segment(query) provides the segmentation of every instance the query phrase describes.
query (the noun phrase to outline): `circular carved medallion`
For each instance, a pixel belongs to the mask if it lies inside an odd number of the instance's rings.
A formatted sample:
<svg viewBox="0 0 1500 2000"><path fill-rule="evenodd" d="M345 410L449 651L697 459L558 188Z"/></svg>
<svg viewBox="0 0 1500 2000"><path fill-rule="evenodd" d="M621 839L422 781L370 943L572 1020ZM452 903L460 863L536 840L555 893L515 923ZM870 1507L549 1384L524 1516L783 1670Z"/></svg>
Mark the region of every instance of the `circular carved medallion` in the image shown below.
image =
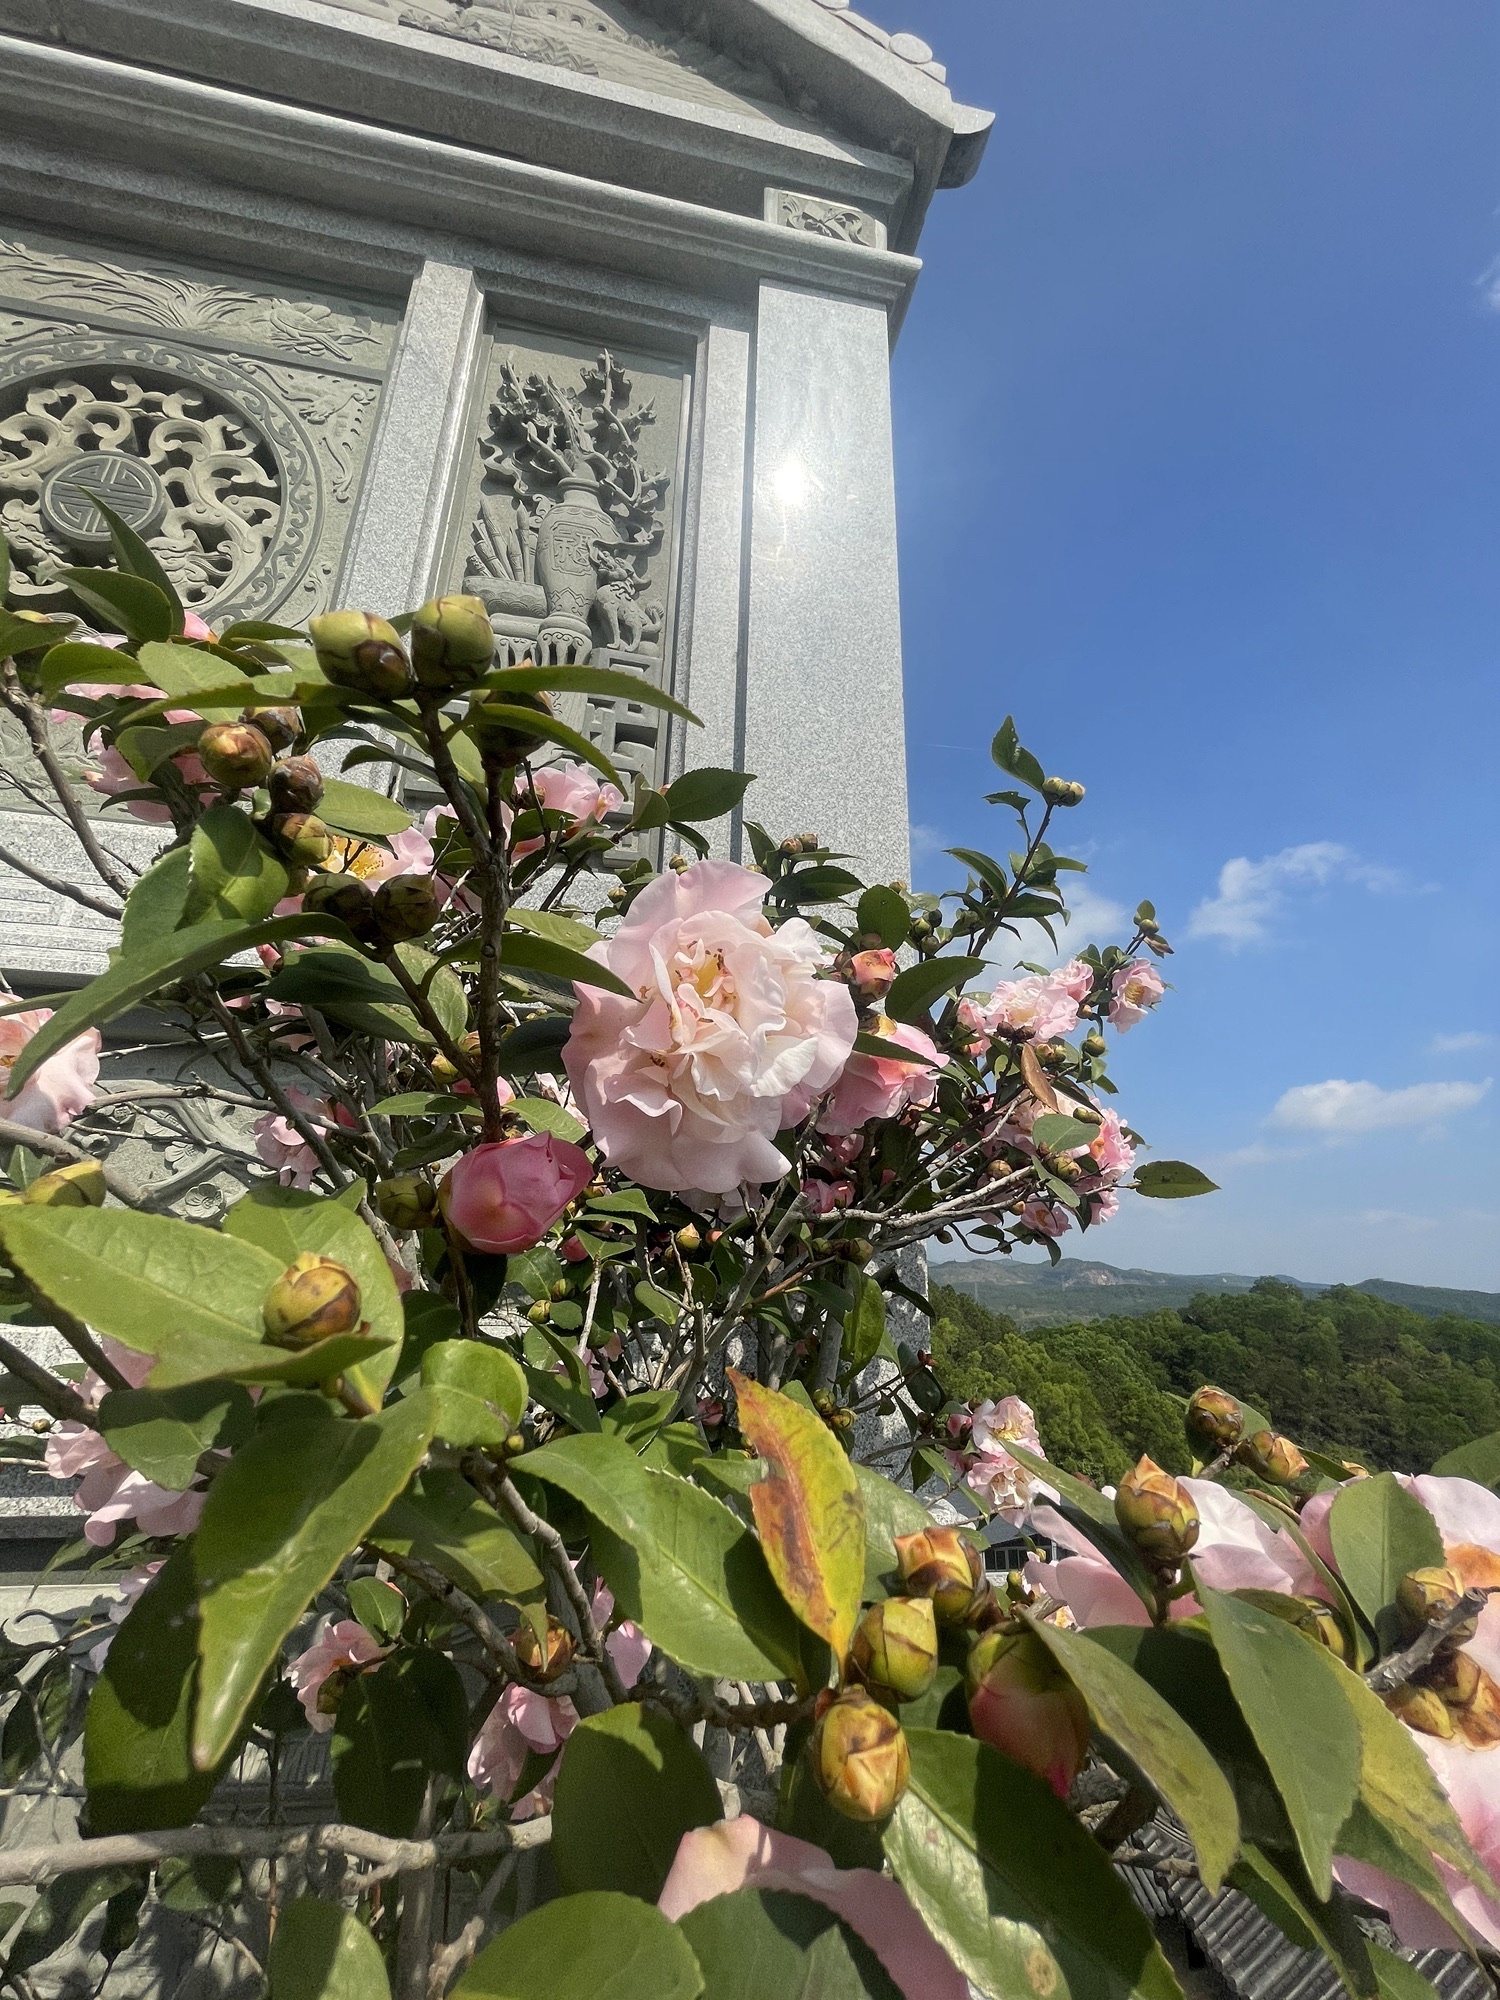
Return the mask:
<svg viewBox="0 0 1500 2000"><path fill-rule="evenodd" d="M168 506L168 495L158 475L146 461L119 451L80 451L48 476L40 493L40 511L47 526L73 546L85 552L104 551L111 545L108 524L93 503L95 494L143 538L160 528Z"/></svg>

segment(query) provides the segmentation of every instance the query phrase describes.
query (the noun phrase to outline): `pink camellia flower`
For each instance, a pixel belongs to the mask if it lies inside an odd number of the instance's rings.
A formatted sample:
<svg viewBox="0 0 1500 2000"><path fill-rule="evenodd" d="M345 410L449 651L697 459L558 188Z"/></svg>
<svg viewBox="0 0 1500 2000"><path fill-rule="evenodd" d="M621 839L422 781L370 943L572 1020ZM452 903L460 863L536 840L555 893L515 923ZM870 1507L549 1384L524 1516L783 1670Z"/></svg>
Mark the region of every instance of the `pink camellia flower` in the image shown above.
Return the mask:
<svg viewBox="0 0 1500 2000"><path fill-rule="evenodd" d="M207 1494L202 1489L179 1492L162 1488L125 1464L110 1448L102 1435L86 1424L64 1420L49 1433L44 1459L45 1469L52 1478L81 1481L73 1496L75 1504L89 1516L84 1528L85 1538L96 1547L111 1545L117 1523L134 1518L143 1534L166 1535L190 1532L196 1526ZM136 1352L109 1338L102 1342L107 1355L131 1387L142 1387L155 1365L155 1357ZM78 1392L90 1409L98 1408L107 1385L90 1369L81 1380Z"/></svg>
<svg viewBox="0 0 1500 2000"><path fill-rule="evenodd" d="M1024 1202L1018 1221L1040 1236L1057 1238L1067 1233L1072 1225L1072 1216L1066 1207L1035 1194Z"/></svg>
<svg viewBox="0 0 1500 2000"><path fill-rule="evenodd" d="M371 1665L385 1658L387 1650L359 1621L348 1619L321 1626L313 1644L288 1664L287 1675L314 1731L327 1734L334 1728L335 1714L319 1711L318 1700L324 1685L334 1674Z"/></svg>
<svg viewBox="0 0 1500 2000"><path fill-rule="evenodd" d="M826 1216L838 1208L848 1206L854 1191L852 1182L845 1180L830 1181L808 1177L801 1183L801 1193L811 1212L819 1216Z"/></svg>
<svg viewBox="0 0 1500 2000"><path fill-rule="evenodd" d="M520 1139L485 1143L464 1154L444 1177L438 1193L443 1212L451 1226L471 1249L488 1254L508 1254L533 1247L593 1177L593 1165L582 1149L549 1133L534 1133Z"/></svg>
<svg viewBox="0 0 1500 2000"><path fill-rule="evenodd" d="M108 798L144 789L147 781L143 781L115 746L94 747L100 734L97 729L87 733L84 746L97 768L84 773L85 782L97 793ZM189 787L207 784L209 779L195 749L181 750L170 760ZM135 818L149 824L169 824L172 818L168 806L148 799L136 799L126 804L126 811ZM77 691L159 698L159 690L146 686L110 687ZM203 720L189 708L169 708L158 720L164 726Z"/></svg>
<svg viewBox="0 0 1500 2000"><path fill-rule="evenodd" d="M1157 1005L1165 992L1165 984L1150 962L1137 960L1126 965L1114 974L1111 982L1110 1023L1121 1032L1125 1032L1145 1018L1146 1013Z"/></svg>
<svg viewBox="0 0 1500 2000"><path fill-rule="evenodd" d="M1073 1156L1082 1163L1090 1164L1100 1176L1117 1176L1130 1170L1135 1160L1135 1149L1125 1137L1121 1120L1115 1111L1107 1109L1102 1114L1102 1121L1095 1136L1087 1147L1073 1149Z"/></svg>
<svg viewBox="0 0 1500 2000"><path fill-rule="evenodd" d="M215 636L211 628L199 615L189 611L184 611L184 622L182 635L184 639L198 641L211 641Z"/></svg>
<svg viewBox="0 0 1500 2000"><path fill-rule="evenodd" d="M290 1120L274 1112L268 1112L254 1122L252 1129L256 1150L263 1162L276 1171L281 1185L309 1189L319 1169L318 1157ZM322 1131L335 1124L352 1130L357 1121L346 1107L315 1099L295 1087L288 1087L286 1097L306 1119Z"/></svg>
<svg viewBox="0 0 1500 2000"><path fill-rule="evenodd" d="M988 1510L1017 1526L1026 1519L1040 1492L1051 1496L1051 1488L1042 1487L1034 1475L1004 1449L1008 1442L1018 1443L1036 1456L1044 1456L1033 1411L1019 1396L1010 1395L997 1402L988 1398L973 1409L969 1454L965 1456L965 1483Z"/></svg>
<svg viewBox="0 0 1500 2000"><path fill-rule="evenodd" d="M535 768L532 777L532 788L538 809L565 816L563 838L572 839L623 805L623 794L613 785L600 779L589 767L569 760ZM546 840L540 836L517 841L512 850L512 859L517 862L542 849Z"/></svg>
<svg viewBox="0 0 1500 2000"><path fill-rule="evenodd" d="M1056 971L998 984L991 995L962 999L957 1013L960 1024L987 1043L997 1038L1026 1041L1043 1041L1069 1033L1077 1026L1080 1005L1092 988L1093 972L1084 962L1075 959Z"/></svg>
<svg viewBox="0 0 1500 2000"><path fill-rule="evenodd" d="M731 862L705 861L660 877L640 894L617 933L589 952L632 988L632 1000L578 983L579 1003L562 1059L602 1152L611 1164L647 1187L718 1194L781 1177L790 1164L772 1142L776 1133L799 1120L836 1081L849 1058L858 1026L848 986L818 976L831 959L806 921L796 917L774 931L762 912L768 881Z"/></svg>
<svg viewBox="0 0 1500 2000"><path fill-rule="evenodd" d="M894 1024L880 1030L882 1039L908 1049L927 1060L921 1063L905 1063L892 1058L855 1054L850 1057L817 1124L819 1133L835 1137L857 1133L870 1119L889 1120L910 1107L924 1108L934 1102L942 1059L932 1040L921 1029L905 1024Z"/></svg>
<svg viewBox="0 0 1500 2000"><path fill-rule="evenodd" d="M692 1830L682 1837L657 1907L674 1922L708 1900L747 1888L788 1891L822 1903L860 1935L880 1961L905 2000L967 2000L968 1983L925 1926L897 1882L868 1868L838 1869L823 1849L785 1833L771 1831L748 1814Z"/></svg>
<svg viewBox="0 0 1500 2000"><path fill-rule="evenodd" d="M862 1131L849 1135L841 1135L829 1138L825 1150L830 1162L838 1166L849 1167L857 1160L864 1147L865 1140Z"/></svg>
<svg viewBox="0 0 1500 2000"><path fill-rule="evenodd" d="M72 1040L47 1059L31 1075L16 1097L0 1096L0 1117L38 1131L60 1134L72 1119L95 1104L102 1038L99 1029L91 1029ZM26 1045L52 1016L53 1010L42 1007L0 1017L0 1091L6 1088L11 1070Z"/></svg>

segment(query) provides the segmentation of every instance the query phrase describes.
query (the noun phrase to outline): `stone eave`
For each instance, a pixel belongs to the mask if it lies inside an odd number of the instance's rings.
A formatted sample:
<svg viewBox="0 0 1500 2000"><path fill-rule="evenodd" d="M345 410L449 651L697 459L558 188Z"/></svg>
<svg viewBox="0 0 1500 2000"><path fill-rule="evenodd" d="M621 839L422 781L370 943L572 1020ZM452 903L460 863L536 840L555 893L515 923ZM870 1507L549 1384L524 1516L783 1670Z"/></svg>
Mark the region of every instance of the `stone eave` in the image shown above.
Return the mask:
<svg viewBox="0 0 1500 2000"><path fill-rule="evenodd" d="M714 40L797 81L817 110L746 105L743 113L565 71L417 29L394 26L314 0L0 0L0 27L35 41L126 59L133 64L437 138L626 187L652 191L668 186L686 200L744 215L760 215L766 186L776 185L865 208L886 225L893 249L912 249L934 189L969 177L982 149L991 117L954 103L943 83L854 24L862 18L809 0L711 0ZM656 22L681 21L687 0L645 0Z"/></svg>

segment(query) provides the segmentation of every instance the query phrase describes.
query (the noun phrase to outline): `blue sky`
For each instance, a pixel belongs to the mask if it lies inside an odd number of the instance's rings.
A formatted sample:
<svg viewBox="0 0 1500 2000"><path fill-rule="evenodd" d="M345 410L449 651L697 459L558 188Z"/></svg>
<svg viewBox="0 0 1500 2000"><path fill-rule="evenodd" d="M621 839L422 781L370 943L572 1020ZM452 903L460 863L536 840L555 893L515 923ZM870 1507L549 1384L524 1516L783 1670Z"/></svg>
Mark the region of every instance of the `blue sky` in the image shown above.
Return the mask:
<svg viewBox="0 0 1500 2000"><path fill-rule="evenodd" d="M1500 611L1500 10L1482 0L887 0L880 21L931 41L957 94L999 113L977 182L936 198L921 247L927 265L893 361L911 791L918 884L945 887L941 848L1010 844L981 794L996 782L984 746L1008 710L1045 765L1090 787L1066 828L1095 908L1150 896L1178 953L1165 968L1176 990L1117 1050L1123 1107L1160 1156L1190 1158L1223 1184L1221 1194L1189 1203L1130 1202L1085 1252L1116 1263L1353 1281L1369 1276L1500 1290L1500 976L1496 758Z"/></svg>

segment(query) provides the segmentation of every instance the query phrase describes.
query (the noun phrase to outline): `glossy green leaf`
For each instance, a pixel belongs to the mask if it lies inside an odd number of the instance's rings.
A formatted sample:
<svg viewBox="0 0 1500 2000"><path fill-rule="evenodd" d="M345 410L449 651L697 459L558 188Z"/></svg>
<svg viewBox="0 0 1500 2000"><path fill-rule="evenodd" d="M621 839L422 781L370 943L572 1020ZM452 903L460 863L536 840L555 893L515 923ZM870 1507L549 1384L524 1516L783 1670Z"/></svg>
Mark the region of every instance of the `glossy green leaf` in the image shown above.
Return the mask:
<svg viewBox="0 0 1500 2000"><path fill-rule="evenodd" d="M1212 1890L1219 1888L1238 1850L1238 1814L1232 1789L1207 1748L1152 1686L1108 1650L1081 1634L1040 1621L1030 1621L1036 1634L1083 1695L1096 1729L1121 1749L1180 1820L1193 1843L1204 1883Z"/></svg>
<svg viewBox="0 0 1500 2000"><path fill-rule="evenodd" d="M883 1004L885 1012L897 1021L916 1024L925 1019L934 1003L946 993L959 988L985 969L983 959L951 956L940 956L921 961L898 974Z"/></svg>
<svg viewBox="0 0 1500 2000"><path fill-rule="evenodd" d="M437 1413L432 1398L421 1391L373 1417L341 1422L291 1420L266 1428L238 1452L211 1488L195 1540L201 1588L200 1689L193 1741L195 1763L209 1768L232 1739L281 1643L314 1596L402 1491L432 1442Z"/></svg>
<svg viewBox="0 0 1500 2000"><path fill-rule="evenodd" d="M1007 717L991 743L991 758L1002 771L1037 791L1041 790L1046 778L1042 767L1035 757L1020 745L1013 718Z"/></svg>
<svg viewBox="0 0 1500 2000"><path fill-rule="evenodd" d="M912 1491L897 1485L867 1465L854 1464L864 1504L865 1530L865 1571L863 1595L868 1602L903 1593L893 1540L896 1535L921 1531L934 1525L928 1511Z"/></svg>
<svg viewBox="0 0 1500 2000"><path fill-rule="evenodd" d="M163 1392L150 1389L114 1391L106 1395L98 1411L97 1426L112 1449L124 1462L167 1490L184 1492L197 1478L199 1457L209 1449L231 1449L244 1441L252 1427L254 1406L246 1389L236 1384L205 1382Z"/></svg>
<svg viewBox="0 0 1500 2000"><path fill-rule="evenodd" d="M133 957L143 946L150 947L181 924L186 913L191 886L191 853L187 845L167 849L133 884L125 901L119 948L124 956Z"/></svg>
<svg viewBox="0 0 1500 2000"><path fill-rule="evenodd" d="M625 670L588 667L525 667L496 670L486 677L484 685L495 690L573 692L625 699L660 708L700 727L699 718L675 698L655 686L644 676Z"/></svg>
<svg viewBox="0 0 1500 2000"><path fill-rule="evenodd" d="M167 986L210 970L254 946L340 929L325 917L308 917L299 914L248 924L238 922L204 923L160 938L153 946L146 942L68 998L23 1048L10 1073L8 1088L14 1098L41 1062L91 1027L101 1027Z"/></svg>
<svg viewBox="0 0 1500 2000"><path fill-rule="evenodd" d="M1050 1153L1065 1152L1090 1143L1098 1129L1068 1114L1045 1113L1036 1119L1032 1128L1032 1136L1038 1146Z"/></svg>
<svg viewBox="0 0 1500 2000"><path fill-rule="evenodd" d="M885 1295L879 1283L866 1275L856 1278L856 1303L845 1319L840 1355L840 1366L858 1374L874 1359L886 1337Z"/></svg>
<svg viewBox="0 0 1500 2000"><path fill-rule="evenodd" d="M202 693L208 693L234 685L238 677L227 659L194 645L175 641L167 643L152 642L139 647L136 679L157 687L178 706ZM239 682L247 700L249 692L249 681Z"/></svg>
<svg viewBox="0 0 1500 2000"><path fill-rule="evenodd" d="M507 1352L467 1339L439 1342L428 1348L421 1359L421 1380L438 1393L441 1409L438 1434L453 1445L502 1445L518 1426L527 1401L527 1380L522 1368Z"/></svg>
<svg viewBox="0 0 1500 2000"><path fill-rule="evenodd" d="M1041 1779L987 1745L950 1732L910 1730L911 1784L883 1834L884 1849L898 1880L928 1927L960 1969L984 1992L1011 2000L1067 1994L1098 2000L1181 2000L1180 1990L1146 1923L1102 1850Z"/></svg>
<svg viewBox="0 0 1500 2000"><path fill-rule="evenodd" d="M373 1577L360 1577L350 1581L347 1590L353 1615L368 1631L387 1643L393 1643L400 1635L405 1621L407 1608L404 1596L396 1586Z"/></svg>
<svg viewBox="0 0 1500 2000"><path fill-rule="evenodd" d="M671 784L665 794L669 819L693 823L706 822L730 813L740 804L755 776L746 772L708 767L691 769Z"/></svg>
<svg viewBox="0 0 1500 2000"><path fill-rule="evenodd" d="M1388 1472L1343 1485L1336 1494L1326 1522L1337 1567L1347 1590L1372 1627L1394 1604L1397 1588L1408 1570L1444 1563L1442 1541L1431 1513Z"/></svg>
<svg viewBox="0 0 1500 2000"><path fill-rule="evenodd" d="M528 1363L525 1372L530 1396L545 1409L560 1417L578 1433L597 1434L601 1428L601 1420L591 1392L574 1384L565 1373Z"/></svg>
<svg viewBox="0 0 1500 2000"><path fill-rule="evenodd" d="M366 1538L372 1546L396 1555L409 1555L434 1565L467 1593L483 1600L496 1596L517 1604L541 1606L545 1582L529 1543L481 1498L458 1471L429 1467L388 1507Z"/></svg>
<svg viewBox="0 0 1500 2000"><path fill-rule="evenodd" d="M174 612L174 631L182 631L183 609L177 590L152 550L139 534L97 494L92 494L94 506L107 525L116 562L121 570L152 583L166 599Z"/></svg>
<svg viewBox="0 0 1500 2000"><path fill-rule="evenodd" d="M586 1125L550 1099L523 1097L513 1099L505 1106L506 1116L518 1118L534 1131L549 1133L577 1145L588 1134Z"/></svg>
<svg viewBox="0 0 1500 2000"><path fill-rule="evenodd" d="M50 700L68 687L98 685L108 687L141 684L145 678L137 661L129 654L118 649L80 640L65 640L49 649L30 678L43 699ZM0 635L0 650L4 650L4 639Z"/></svg>
<svg viewBox="0 0 1500 2000"><path fill-rule="evenodd" d="M1368 1944L1369 1956L1377 1979L1381 2000L1437 2000L1438 1988L1408 1960L1384 1948L1372 1939Z"/></svg>
<svg viewBox="0 0 1500 2000"><path fill-rule="evenodd" d="M502 965L508 969L538 972L549 977L571 981L633 998L633 990L607 967L566 945L524 930L511 930L506 933L502 947Z"/></svg>
<svg viewBox="0 0 1500 2000"><path fill-rule="evenodd" d="M705 2000L828 2000L902 2000L899 1992L868 1945L826 1907L810 1897L784 1891L748 1888L709 1899L679 1919L679 1927L692 1947L705 1980Z"/></svg>
<svg viewBox="0 0 1500 2000"><path fill-rule="evenodd" d="M649 1904L619 1892L593 1891L556 1898L509 1927L478 1955L467 1972L451 1990L450 2000L695 2000L703 1991L703 1978L683 1932Z"/></svg>
<svg viewBox="0 0 1500 2000"><path fill-rule="evenodd" d="M673 1389L637 1393L617 1402L601 1413L601 1428L623 1438L639 1453L647 1440L656 1434L676 1406L677 1394Z"/></svg>
<svg viewBox="0 0 1500 2000"><path fill-rule="evenodd" d="M269 2000L389 2000L390 1989L382 1954L368 1928L356 1915L337 1904L302 1895L281 1910L268 1958Z"/></svg>
<svg viewBox="0 0 1500 2000"><path fill-rule="evenodd" d="M118 572L85 568L60 568L56 574L69 585L75 598L110 630L123 632L130 639L141 642L166 642L178 628L178 615L165 593L147 579Z"/></svg>
<svg viewBox="0 0 1500 2000"><path fill-rule="evenodd" d="M1493 1489L1500 1485L1500 1430L1458 1447L1437 1460L1431 1468L1434 1475L1463 1478Z"/></svg>
<svg viewBox="0 0 1500 2000"><path fill-rule="evenodd" d="M860 878L845 869L825 863L797 869L778 883L776 893L781 900L800 905L815 903L833 903L864 888Z"/></svg>
<svg viewBox="0 0 1500 2000"><path fill-rule="evenodd" d="M290 875L284 863L257 831L247 812L226 803L211 807L194 826L190 843L190 884L183 919L188 925L204 921L251 921L269 916L290 889Z"/></svg>
<svg viewBox="0 0 1500 2000"><path fill-rule="evenodd" d="M692 1672L737 1679L776 1680L796 1673L799 1659L798 1624L776 1589L758 1542L722 1503L682 1478L649 1468L622 1438L603 1434L565 1438L524 1455L515 1466L562 1488L595 1519L594 1554L620 1614L639 1624L651 1641Z"/></svg>
<svg viewBox="0 0 1500 2000"><path fill-rule="evenodd" d="M1148 1197L1168 1199L1189 1198L1217 1191L1219 1187L1199 1170L1185 1162L1165 1160L1148 1162L1137 1168L1133 1185L1135 1191Z"/></svg>
<svg viewBox="0 0 1500 2000"><path fill-rule="evenodd" d="M408 830L414 823L411 813L395 800L371 787L325 776L322 795L318 807L318 816L338 832L358 837L390 836Z"/></svg>
<svg viewBox="0 0 1500 2000"><path fill-rule="evenodd" d="M860 932L875 934L883 948L898 950L906 943L910 929L910 906L901 892L885 885L878 884L865 889L857 904L856 921Z"/></svg>
<svg viewBox="0 0 1500 2000"><path fill-rule="evenodd" d="M429 1648L406 1648L384 1661L375 1671L353 1676L340 1701L331 1747L334 1785L340 1815L345 1821L398 1840L415 1837L430 1777L461 1780L469 1742L468 1702L458 1670L444 1654Z"/></svg>
<svg viewBox="0 0 1500 2000"><path fill-rule="evenodd" d="M1316 1647L1286 1622L1241 1599L1200 1585L1197 1590L1224 1673L1278 1789L1314 1890L1325 1899L1329 1892L1335 1840L1360 1788L1361 1732L1351 1705L1329 1675Z"/></svg>
<svg viewBox="0 0 1500 2000"><path fill-rule="evenodd" d="M685 1832L718 1822L724 1815L717 1783L690 1737L669 1717L631 1703L584 1718L567 1741L554 1795L552 1859L565 1890L613 1889L656 1902Z"/></svg>
<svg viewBox="0 0 1500 2000"><path fill-rule="evenodd" d="M500 726L522 737L534 738L539 746L549 740L570 751L573 755L596 769L623 794L626 787L616 768L598 747L569 726L536 710L517 706L501 701L486 700L484 710L487 725Z"/></svg>
<svg viewBox="0 0 1500 2000"><path fill-rule="evenodd" d="M353 950L335 946L315 946L289 956L264 990L270 998L312 1007L365 1034L408 1043L432 1043L432 1034L419 1020L402 985L388 968Z"/></svg>

